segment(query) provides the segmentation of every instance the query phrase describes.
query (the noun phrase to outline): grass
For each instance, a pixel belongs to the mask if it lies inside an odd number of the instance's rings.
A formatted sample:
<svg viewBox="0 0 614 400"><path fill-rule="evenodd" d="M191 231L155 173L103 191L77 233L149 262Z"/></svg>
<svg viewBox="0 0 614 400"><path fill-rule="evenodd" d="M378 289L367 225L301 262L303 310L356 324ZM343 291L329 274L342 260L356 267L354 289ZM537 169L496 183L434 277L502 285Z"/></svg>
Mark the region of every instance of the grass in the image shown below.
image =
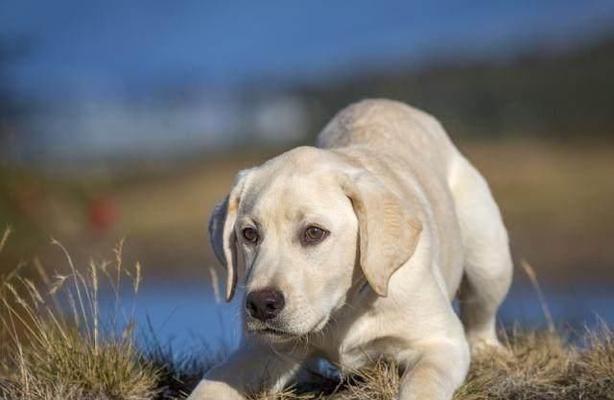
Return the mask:
<svg viewBox="0 0 614 400"><path fill-rule="evenodd" d="M49 277L40 263L34 262L32 268L38 271L37 278L32 278L23 266L3 278L1 289L0 334L2 338L0 365L0 398L13 400L174 399L184 398L213 360L212 353L204 350L204 357L173 357L172 353L154 339L139 346L131 314L122 312L120 292L129 287L137 296L142 279L140 266L129 267L122 263L122 243L116 247L113 262L90 263L86 268L81 269L74 265L69 254L61 244L54 242L66 257L67 272ZM466 382L455 395L455 400L485 400L614 399L614 332L604 324L599 329L585 333L583 342L571 344L558 332L524 332L518 329L502 333L507 351L484 353L474 359ZM316 399L339 400L393 400L400 379L396 366L386 361L379 361L339 382L319 376L311 391L292 389L278 395L256 394L251 397L258 400L299 400ZM100 306L103 289L115 299L115 311L110 316L103 313ZM0 240L0 253L10 235L8 229Z"/></svg>
<svg viewBox="0 0 614 400"><path fill-rule="evenodd" d="M103 263L98 265L92 262L85 274L77 270L65 249L59 243L53 242L65 253L69 267L69 274L59 274L50 279L39 265L38 281L42 282L42 287L33 280L16 273L6 278L2 284L2 333L5 338L2 363L2 386L3 396L8 399L115 399L138 400L151 399L155 394L155 387L159 377L159 372L151 361L144 359L135 345L131 324L122 324L113 317L110 321L101 316L99 293L102 279L112 283L111 287L118 296L123 276L133 279L131 283L136 293L140 281L140 267L136 266L135 271L124 270L119 260L110 268L111 264ZM120 261L121 245L116 251Z"/></svg>

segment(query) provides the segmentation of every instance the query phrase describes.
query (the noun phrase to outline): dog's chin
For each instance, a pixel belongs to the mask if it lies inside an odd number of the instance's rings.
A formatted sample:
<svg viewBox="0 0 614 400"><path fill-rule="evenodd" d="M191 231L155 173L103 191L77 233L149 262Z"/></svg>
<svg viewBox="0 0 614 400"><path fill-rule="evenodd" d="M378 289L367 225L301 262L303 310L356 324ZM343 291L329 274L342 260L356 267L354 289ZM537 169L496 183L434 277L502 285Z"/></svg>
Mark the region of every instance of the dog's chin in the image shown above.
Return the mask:
<svg viewBox="0 0 614 400"><path fill-rule="evenodd" d="M267 327L260 327L258 328L248 328L247 330L248 334L253 336L260 340L271 343L284 343L289 342L300 339L301 335L293 333L283 330L275 328Z"/></svg>
<svg viewBox="0 0 614 400"><path fill-rule="evenodd" d="M310 334L319 332L323 330L329 321L329 316L326 315L314 323L309 328L299 329L290 329L283 327L274 326L267 324L257 323L253 321L247 321L246 328L248 334L261 340L272 343L283 343L300 340L310 335Z"/></svg>

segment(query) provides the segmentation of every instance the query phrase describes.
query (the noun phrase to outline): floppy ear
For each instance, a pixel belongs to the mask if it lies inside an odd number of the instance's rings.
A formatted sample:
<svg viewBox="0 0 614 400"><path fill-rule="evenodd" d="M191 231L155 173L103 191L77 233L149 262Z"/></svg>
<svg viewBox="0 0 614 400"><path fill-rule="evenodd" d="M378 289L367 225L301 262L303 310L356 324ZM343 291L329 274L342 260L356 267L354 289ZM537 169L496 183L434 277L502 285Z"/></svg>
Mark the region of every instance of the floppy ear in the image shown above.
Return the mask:
<svg viewBox="0 0 614 400"><path fill-rule="evenodd" d="M226 294L226 301L229 302L233 297L236 285L237 277L237 255L236 236L234 230L235 223L241 195L248 170L239 172L236 178L234 186L230 193L223 201L216 205L209 220L209 232L211 245L216 256L221 263L225 266L227 271Z"/></svg>
<svg viewBox="0 0 614 400"><path fill-rule="evenodd" d="M368 282L375 292L381 296L387 296L389 280L393 273L405 263L415 251L422 228L422 224L401 202L398 196L387 188L373 174L362 172L353 176L347 176L343 179L342 188L351 201L359 223L360 253L360 264Z"/></svg>

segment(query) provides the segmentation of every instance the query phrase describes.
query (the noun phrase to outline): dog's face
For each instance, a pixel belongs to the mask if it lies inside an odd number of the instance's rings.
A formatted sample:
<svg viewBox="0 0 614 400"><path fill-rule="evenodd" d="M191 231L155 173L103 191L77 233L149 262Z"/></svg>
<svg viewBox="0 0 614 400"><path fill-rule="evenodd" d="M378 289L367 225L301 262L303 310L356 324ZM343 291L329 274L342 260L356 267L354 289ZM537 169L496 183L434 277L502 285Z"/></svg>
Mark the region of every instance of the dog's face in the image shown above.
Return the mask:
<svg viewBox="0 0 614 400"><path fill-rule="evenodd" d="M278 157L259 167L240 174L233 190L225 202L218 206L210 223L211 239L217 255L226 264L229 271L227 297L231 298L236 280L237 263L241 265L241 283L245 285L246 295L244 306L245 324L248 331L271 341L291 340L322 329L335 311L344 305L348 290L365 276L378 294L385 295L389 276L409 258L420 230L417 221L407 216L396 197L377 182L364 178L349 178L347 166L327 151L310 148L299 148ZM407 229L399 229L399 222L406 222ZM370 232L373 245L366 242Z"/></svg>
<svg viewBox="0 0 614 400"><path fill-rule="evenodd" d="M345 294L351 285L356 257L357 220L350 201L338 185L334 185L331 177L317 172L309 173L277 173L272 176L264 171L255 171L249 189L245 191L235 225L235 233L239 250L243 258L246 280L246 325L249 331L261 333L273 338L282 337L284 333L298 336L324 327L332 311L343 303Z"/></svg>

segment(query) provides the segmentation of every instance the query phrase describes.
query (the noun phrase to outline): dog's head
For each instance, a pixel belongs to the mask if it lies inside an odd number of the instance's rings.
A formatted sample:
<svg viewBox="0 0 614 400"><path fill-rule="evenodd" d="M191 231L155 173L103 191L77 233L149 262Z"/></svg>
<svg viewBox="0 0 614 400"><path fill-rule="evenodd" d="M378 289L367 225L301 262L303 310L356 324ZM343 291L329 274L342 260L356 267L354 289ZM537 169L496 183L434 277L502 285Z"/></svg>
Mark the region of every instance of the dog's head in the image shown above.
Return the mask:
<svg viewBox="0 0 614 400"><path fill-rule="evenodd" d="M416 246L422 225L402 203L397 196L366 170L354 167L333 152L307 147L301 147L281 155L256 168L240 172L230 193L215 209L209 224L211 242L216 255L227 268L226 299L233 297L239 274L246 289L245 321L248 331L272 341L286 341L320 330L325 326L333 312L345 304L347 291L356 283L356 276L364 276L375 293L386 297L390 276L410 258Z"/></svg>

